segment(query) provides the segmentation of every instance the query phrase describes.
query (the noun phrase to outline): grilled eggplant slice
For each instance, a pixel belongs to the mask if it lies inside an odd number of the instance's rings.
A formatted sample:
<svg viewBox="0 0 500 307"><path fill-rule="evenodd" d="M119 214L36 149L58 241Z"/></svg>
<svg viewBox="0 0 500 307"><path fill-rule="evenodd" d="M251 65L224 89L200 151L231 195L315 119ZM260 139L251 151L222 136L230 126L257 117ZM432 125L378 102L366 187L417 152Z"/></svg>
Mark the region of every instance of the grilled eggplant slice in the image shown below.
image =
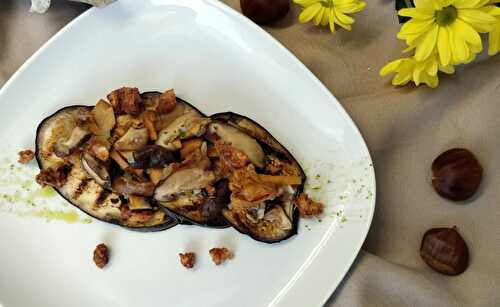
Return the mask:
<svg viewBox="0 0 500 307"><path fill-rule="evenodd" d="M229 223L239 231L252 237L253 239L267 243L275 243L287 239L297 233L299 214L295 206L295 199L303 189L306 177L300 165L287 149L283 146L268 132L261 126L249 118L233 113L220 113L211 116L212 122L209 127L210 133L216 135L215 139L231 144L239 150L247 155L251 163L245 167L241 167L233 171L230 177L229 185L231 192L230 203L223 211L223 215ZM247 136L242 138L241 133ZM247 140L251 138L254 142Z"/></svg>
<svg viewBox="0 0 500 307"><path fill-rule="evenodd" d="M69 202L86 213L100 220L137 230L146 231L155 231L167 229L177 224L176 220L165 213L163 209L153 206L151 210L130 210L127 198L106 188L111 172L107 171L104 166L94 159L90 160L88 156L83 157L80 149L69 151L68 155L60 158L56 153L56 148L61 141L68 140L75 137L73 131L76 129L85 130L87 121L91 114L93 107L87 106L72 106L61 109L41 122L37 129L36 144L36 157L41 170L47 170L56 169L63 164L67 170L67 179L54 189Z"/></svg>

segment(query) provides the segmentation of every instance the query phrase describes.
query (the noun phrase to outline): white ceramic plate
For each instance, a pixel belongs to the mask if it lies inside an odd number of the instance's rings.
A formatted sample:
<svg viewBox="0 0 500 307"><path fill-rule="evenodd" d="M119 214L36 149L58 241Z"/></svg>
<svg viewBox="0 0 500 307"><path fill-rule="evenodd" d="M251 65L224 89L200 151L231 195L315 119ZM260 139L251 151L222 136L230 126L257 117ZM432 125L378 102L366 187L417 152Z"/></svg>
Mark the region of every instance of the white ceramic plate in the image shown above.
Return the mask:
<svg viewBox="0 0 500 307"><path fill-rule="evenodd" d="M103 9L91 9L66 27L30 59L0 91L1 147L0 240L2 247L0 266L0 305L5 307L62 306L321 306L337 287L357 255L369 228L374 210L375 181L370 157L362 138L352 121L337 101L315 77L289 52L261 29L239 14L217 1L159 0L140 1L121 0ZM254 118L276 136L300 161L309 176L309 192L327 204L327 212L321 220L301 220L298 235L282 243L271 245L256 242L232 229L214 230L182 225L159 233L138 233L94 220L90 224L59 221L50 212L62 210L74 218L76 210L64 203L58 196L48 199L40 195L30 181L37 167L10 167L18 149L33 147L36 127L40 120L60 107L73 104L93 104L111 90L125 85L139 87L142 91L175 88L178 95L208 114L230 110ZM105 241L112 249L111 262L104 270L97 269L90 258L94 247ZM207 249L221 245L231 247L236 258L217 268L210 260ZM199 254L196 269L187 270L179 264L178 253L189 250ZM78 221L87 221L80 212Z"/></svg>

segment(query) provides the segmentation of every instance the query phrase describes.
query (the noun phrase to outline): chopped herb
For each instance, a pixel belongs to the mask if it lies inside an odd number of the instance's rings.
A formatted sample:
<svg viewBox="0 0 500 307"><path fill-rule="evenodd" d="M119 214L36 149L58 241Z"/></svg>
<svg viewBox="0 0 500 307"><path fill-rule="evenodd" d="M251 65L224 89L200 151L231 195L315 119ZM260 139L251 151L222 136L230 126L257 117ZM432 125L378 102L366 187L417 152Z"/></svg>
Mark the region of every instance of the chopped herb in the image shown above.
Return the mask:
<svg viewBox="0 0 500 307"><path fill-rule="evenodd" d="M316 174L315 177L317 179L319 179L321 177L320 174Z"/></svg>
<svg viewBox="0 0 500 307"><path fill-rule="evenodd" d="M323 219L318 219L318 223L319 221L321 224L322 220Z"/></svg>
<svg viewBox="0 0 500 307"><path fill-rule="evenodd" d="M347 219L344 215L341 220L342 224L343 223L347 222Z"/></svg>
<svg viewBox="0 0 500 307"><path fill-rule="evenodd" d="M327 181L328 185L329 184L332 182L329 178Z"/></svg>
<svg viewBox="0 0 500 307"><path fill-rule="evenodd" d="M319 190L322 188L320 186L316 186L311 188L313 190Z"/></svg>

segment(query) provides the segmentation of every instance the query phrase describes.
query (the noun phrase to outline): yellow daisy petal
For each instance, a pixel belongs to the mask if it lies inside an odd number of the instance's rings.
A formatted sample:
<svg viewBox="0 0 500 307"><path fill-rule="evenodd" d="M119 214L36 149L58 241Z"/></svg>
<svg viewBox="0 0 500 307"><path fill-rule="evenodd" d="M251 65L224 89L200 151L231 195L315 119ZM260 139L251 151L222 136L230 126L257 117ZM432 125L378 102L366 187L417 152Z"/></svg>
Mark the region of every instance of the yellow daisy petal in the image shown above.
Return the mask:
<svg viewBox="0 0 500 307"><path fill-rule="evenodd" d="M415 7L421 9L419 8L425 9L434 10L435 8L432 0L414 0Z"/></svg>
<svg viewBox="0 0 500 307"><path fill-rule="evenodd" d="M479 8L484 6L490 2L490 0L480 0L475 6L475 8Z"/></svg>
<svg viewBox="0 0 500 307"><path fill-rule="evenodd" d="M485 13L495 17L500 17L500 7L494 6L484 6L486 7L479 8L479 10Z"/></svg>
<svg viewBox="0 0 500 307"><path fill-rule="evenodd" d="M334 11L330 9L329 18L329 27L331 32L334 33L335 31L335 16Z"/></svg>
<svg viewBox="0 0 500 307"><path fill-rule="evenodd" d="M335 23L346 30L350 31L353 28L348 24L346 24L341 21L340 22L339 15L339 11L338 13L335 9L334 11L335 17Z"/></svg>
<svg viewBox="0 0 500 307"><path fill-rule="evenodd" d="M398 59L391 62L390 62L383 67L379 72L380 76L385 76L389 74L390 73L395 72L402 62L403 61L402 59Z"/></svg>
<svg viewBox="0 0 500 307"><path fill-rule="evenodd" d="M450 32L454 33L453 37L450 37L452 45L452 51L453 57L456 63L463 63L468 59L470 55L469 53L469 49L466 43L459 34L457 30L456 24L455 23L451 25L451 29L452 29Z"/></svg>
<svg viewBox="0 0 500 307"><path fill-rule="evenodd" d="M466 41L471 44L480 47L481 50L482 48L482 41L480 35L468 24L459 19L457 19L455 23L457 34L458 32L462 38Z"/></svg>
<svg viewBox="0 0 500 307"><path fill-rule="evenodd" d="M426 35L424 39L420 45L417 48L416 52L415 57L417 61L422 61L428 58L431 54L435 48L437 40L439 29L439 28L436 24Z"/></svg>
<svg viewBox="0 0 500 307"><path fill-rule="evenodd" d="M454 5L455 7L459 9L466 8L475 8L476 6L480 1L481 0L455 0ZM488 1L490 0L485 0Z"/></svg>
<svg viewBox="0 0 500 307"><path fill-rule="evenodd" d="M451 51L449 43L450 42L449 37L449 32L448 27L440 27L439 30L438 39L437 44L440 61L442 65L449 65L451 61Z"/></svg>
<svg viewBox="0 0 500 307"><path fill-rule="evenodd" d="M427 85L432 88L436 88L439 84L439 80L437 76L422 75L422 82L426 84Z"/></svg>
<svg viewBox="0 0 500 307"><path fill-rule="evenodd" d="M325 9L321 23L322 26L324 26L328 25L330 13L331 10L329 9Z"/></svg>
<svg viewBox="0 0 500 307"><path fill-rule="evenodd" d="M354 19L353 18L349 16L344 14L341 12L337 10L335 10L337 18L340 22L345 24L349 25L354 23Z"/></svg>
<svg viewBox="0 0 500 307"><path fill-rule="evenodd" d="M491 56L496 55L500 50L500 22L495 25L495 26L493 30L489 33L489 45L488 54Z"/></svg>
<svg viewBox="0 0 500 307"><path fill-rule="evenodd" d="M398 38L402 39L405 35L410 34L419 34L427 32L435 22L433 19L426 20L424 21L418 20L414 20L412 19L403 24L398 34Z"/></svg>
<svg viewBox="0 0 500 307"><path fill-rule="evenodd" d="M439 64L437 60L433 60L431 61L427 61L425 64L425 72L430 75L433 76L437 75L438 69Z"/></svg>
<svg viewBox="0 0 500 307"><path fill-rule="evenodd" d="M299 20L301 23L305 23L311 21L320 10L321 10L322 6L320 3L314 3L314 4L305 8L299 16Z"/></svg>
<svg viewBox="0 0 500 307"><path fill-rule="evenodd" d="M458 18L465 22L469 24L475 29L480 32L488 32L492 30L493 25L497 20L492 16L479 10L473 9L459 9L458 12Z"/></svg>
<svg viewBox="0 0 500 307"><path fill-rule="evenodd" d="M420 9L412 8L405 8L398 11L398 15L401 16L413 18L418 19L433 19L435 15L433 10Z"/></svg>
<svg viewBox="0 0 500 307"><path fill-rule="evenodd" d="M396 74L392 80L392 84L396 86L401 86L406 84L411 80L411 76L407 74L399 73L397 74Z"/></svg>
<svg viewBox="0 0 500 307"><path fill-rule="evenodd" d="M320 24L323 18L323 16L325 9L326 8L322 7L321 8L316 14L313 20L313 22L317 27Z"/></svg>
<svg viewBox="0 0 500 307"><path fill-rule="evenodd" d="M367 4L364 2L357 2L359 3L340 4L336 4L335 7L340 10L344 13L348 13L348 14L352 13L356 13L361 11L365 8Z"/></svg>
<svg viewBox="0 0 500 307"><path fill-rule="evenodd" d="M451 65L445 66L439 65L439 71L449 74L453 74L455 71L454 67Z"/></svg>

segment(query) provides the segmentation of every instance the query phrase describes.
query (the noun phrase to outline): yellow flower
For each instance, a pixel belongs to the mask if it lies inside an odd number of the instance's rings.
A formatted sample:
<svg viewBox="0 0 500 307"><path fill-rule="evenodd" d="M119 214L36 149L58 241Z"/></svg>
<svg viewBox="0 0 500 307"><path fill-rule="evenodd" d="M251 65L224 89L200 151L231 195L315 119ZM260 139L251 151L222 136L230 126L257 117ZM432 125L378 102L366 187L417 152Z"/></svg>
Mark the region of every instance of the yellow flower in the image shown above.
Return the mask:
<svg viewBox="0 0 500 307"><path fill-rule="evenodd" d="M493 28L493 29L489 34L489 47L488 54L492 56L497 54L500 50L500 8L496 7L491 8L488 13L492 15L493 16L495 16L497 21ZM493 3L500 3L500 0L494 0L490 2Z"/></svg>
<svg viewBox="0 0 500 307"><path fill-rule="evenodd" d="M335 32L335 24L347 30L351 30L353 24L355 20L351 16L347 15L361 11L366 7L366 3L359 0L294 0L295 3L305 7L299 16L299 20L302 24L312 20L315 25L329 26L331 32Z"/></svg>
<svg viewBox="0 0 500 307"><path fill-rule="evenodd" d="M454 73L454 67L450 65L444 66L440 64L437 54L433 54L423 61L417 61L415 57L409 57L396 60L389 63L380 70L380 75L385 76L391 73L396 73L392 80L392 84L399 86L405 85L412 80L418 87L422 82L432 88L436 88L439 84L439 80L437 74L440 71L450 74Z"/></svg>
<svg viewBox="0 0 500 307"><path fill-rule="evenodd" d="M483 48L481 38L478 33L486 33L492 31L497 20L489 12L494 6L488 4L491 0L414 0L415 8L406 8L399 11L400 16L412 17L409 21L404 24L398 34L398 38L404 40L410 46L409 50L416 48L415 59L422 62L438 52L440 63L444 66L470 62Z"/></svg>

